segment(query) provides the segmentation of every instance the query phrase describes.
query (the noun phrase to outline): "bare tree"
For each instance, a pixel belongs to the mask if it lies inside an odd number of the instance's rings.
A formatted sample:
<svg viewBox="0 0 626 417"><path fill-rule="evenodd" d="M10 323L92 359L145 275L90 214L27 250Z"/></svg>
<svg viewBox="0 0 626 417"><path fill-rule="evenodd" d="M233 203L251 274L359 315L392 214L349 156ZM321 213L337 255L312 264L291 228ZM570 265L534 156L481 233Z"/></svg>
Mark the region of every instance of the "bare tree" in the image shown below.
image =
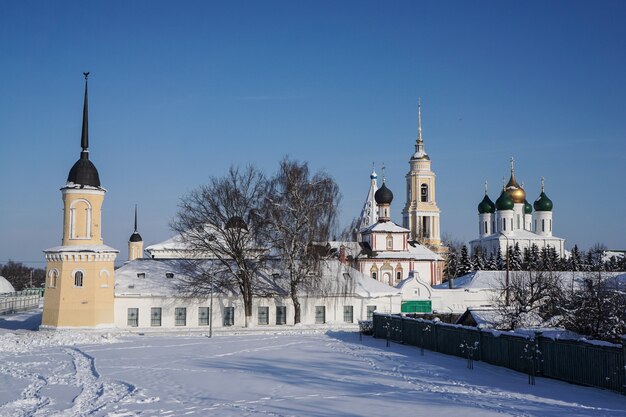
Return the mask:
<svg viewBox="0 0 626 417"><path fill-rule="evenodd" d="M494 296L494 304L498 313L498 327L505 330L510 330L520 327L535 325L552 316L555 299L561 292L561 286L558 273L550 271L511 271L508 286L503 278L499 283ZM506 292L510 301L506 302Z"/></svg>
<svg viewBox="0 0 626 417"><path fill-rule="evenodd" d="M319 172L311 176L306 162L301 163L284 158L280 163L279 170L271 181L266 204L270 225L269 242L277 253L287 275L290 295L294 306L294 322L299 323L301 319L301 306L298 298L301 287L309 284L318 271L319 261L325 254L324 249L334 226L337 214L337 207L340 197L337 184L327 173Z"/></svg>
<svg viewBox="0 0 626 417"><path fill-rule="evenodd" d="M196 265L192 268L184 268L189 271L199 268L193 278L186 283L190 293L197 295L208 292L214 287L225 289L238 289L244 302L246 327L251 323L252 313L252 299L259 286L259 272L267 257L267 249L262 245L261 238L267 225L262 211L266 188L266 179L256 168L249 166L242 170L232 166L224 177L212 177L207 185L201 186L181 199L179 210L171 224L171 228L180 234L181 238L195 257L215 259L215 264L209 269ZM209 286L208 279L215 279Z"/></svg>

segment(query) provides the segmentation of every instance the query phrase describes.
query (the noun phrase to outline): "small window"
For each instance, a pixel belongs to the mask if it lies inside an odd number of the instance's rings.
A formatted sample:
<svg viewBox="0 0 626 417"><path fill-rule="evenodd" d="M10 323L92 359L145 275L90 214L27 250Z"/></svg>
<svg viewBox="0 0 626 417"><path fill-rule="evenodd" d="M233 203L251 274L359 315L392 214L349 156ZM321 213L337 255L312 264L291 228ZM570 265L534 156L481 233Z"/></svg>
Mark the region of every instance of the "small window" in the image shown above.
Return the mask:
<svg viewBox="0 0 626 417"><path fill-rule="evenodd" d="M396 281L399 281L397 282L401 281L402 277L402 273L400 272L396 272Z"/></svg>
<svg viewBox="0 0 626 417"><path fill-rule="evenodd" d="M386 241L386 249L389 250L393 250L393 237L391 236L387 236Z"/></svg>
<svg viewBox="0 0 626 417"><path fill-rule="evenodd" d="M234 307L224 307L223 325L226 326L233 326L234 324Z"/></svg>
<svg viewBox="0 0 626 417"><path fill-rule="evenodd" d="M537 228L537 221L535 218L534 223L534 229L536 232Z"/></svg>
<svg viewBox="0 0 626 417"><path fill-rule="evenodd" d="M277 306L276 309L276 325L282 325L286 324L286 306Z"/></svg>
<svg viewBox="0 0 626 417"><path fill-rule="evenodd" d="M175 325L178 326L186 326L186 308L182 307L178 307L180 308L175 308Z"/></svg>
<svg viewBox="0 0 626 417"><path fill-rule="evenodd" d="M376 280L377 278L377 272L372 272L372 278Z"/></svg>
<svg viewBox="0 0 626 417"><path fill-rule="evenodd" d="M145 279L146 274L144 273L137 273L137 278L144 279Z"/></svg>
<svg viewBox="0 0 626 417"><path fill-rule="evenodd" d="M166 278L170 279L174 277L174 273L169 272L165 274Z"/></svg>
<svg viewBox="0 0 626 417"><path fill-rule="evenodd" d="M324 324L325 322L325 306L315 306L315 323L318 324Z"/></svg>
<svg viewBox="0 0 626 417"><path fill-rule="evenodd" d="M162 309L159 307L154 307L152 308L151 309L151 326L157 327L161 326Z"/></svg>
<svg viewBox="0 0 626 417"><path fill-rule="evenodd" d="M552 229L552 219L550 219L549 222L549 230L551 233Z"/></svg>
<svg viewBox="0 0 626 417"><path fill-rule="evenodd" d="M421 202L428 202L428 186L427 184L423 184L422 183L420 193L421 191Z"/></svg>
<svg viewBox="0 0 626 417"><path fill-rule="evenodd" d="M74 276L75 281L74 285L76 286L74 287L83 287L83 278L84 276L82 271L77 271Z"/></svg>
<svg viewBox="0 0 626 417"><path fill-rule="evenodd" d="M367 306L367 320L371 320L373 319L373 315L377 308L376 306Z"/></svg>
<svg viewBox="0 0 626 417"><path fill-rule="evenodd" d="M269 307L258 307L258 324L261 325L268 325L269 323Z"/></svg>
<svg viewBox="0 0 626 417"><path fill-rule="evenodd" d="M198 315L199 319L198 325L201 326L205 326L209 325L210 317L210 308L208 307L199 307Z"/></svg>
<svg viewBox="0 0 626 417"><path fill-rule="evenodd" d="M54 269L49 272L49 273L50 278L49 287L54 288L57 286L58 276L58 271L55 269Z"/></svg>
<svg viewBox="0 0 626 417"><path fill-rule="evenodd" d="M127 313L127 323L129 327L138 327L138 308L128 308Z"/></svg>
<svg viewBox="0 0 626 417"><path fill-rule="evenodd" d="M545 232L545 219L542 219L542 232Z"/></svg>
<svg viewBox="0 0 626 417"><path fill-rule="evenodd" d="M353 321L353 306L344 306L343 311L343 321L347 323L352 323Z"/></svg>
<svg viewBox="0 0 626 417"><path fill-rule="evenodd" d="M507 231L506 230L506 219L503 219L503 230Z"/></svg>
<svg viewBox="0 0 626 417"><path fill-rule="evenodd" d="M487 234L488 234L488 224L486 220L484 223L484 233Z"/></svg>

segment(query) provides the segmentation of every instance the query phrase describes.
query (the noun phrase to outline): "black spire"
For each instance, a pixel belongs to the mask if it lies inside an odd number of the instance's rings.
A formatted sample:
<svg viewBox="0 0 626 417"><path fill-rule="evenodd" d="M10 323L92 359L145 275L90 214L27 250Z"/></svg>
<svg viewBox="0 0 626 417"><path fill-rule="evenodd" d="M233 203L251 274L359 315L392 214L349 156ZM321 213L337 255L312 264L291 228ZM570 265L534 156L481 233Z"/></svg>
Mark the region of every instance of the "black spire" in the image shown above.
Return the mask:
<svg viewBox="0 0 626 417"><path fill-rule="evenodd" d="M134 224L134 232L137 232L137 205L135 205L135 209Z"/></svg>
<svg viewBox="0 0 626 417"><path fill-rule="evenodd" d="M85 90L84 99L83 118L82 125L81 146L83 151L88 151L88 80L89 72L83 73L85 80Z"/></svg>
<svg viewBox="0 0 626 417"><path fill-rule="evenodd" d="M89 72L83 73L85 80L85 90L82 127L81 142L82 152L81 150L80 158L71 169L68 176L67 182L83 186L100 187L99 175L97 169L89 159L88 142L88 99L87 80Z"/></svg>
<svg viewBox="0 0 626 417"><path fill-rule="evenodd" d="M142 238L138 232L138 228L137 223L138 225L137 218L137 205L135 205L134 225L134 231L130 238L129 239L130 242L141 242Z"/></svg>

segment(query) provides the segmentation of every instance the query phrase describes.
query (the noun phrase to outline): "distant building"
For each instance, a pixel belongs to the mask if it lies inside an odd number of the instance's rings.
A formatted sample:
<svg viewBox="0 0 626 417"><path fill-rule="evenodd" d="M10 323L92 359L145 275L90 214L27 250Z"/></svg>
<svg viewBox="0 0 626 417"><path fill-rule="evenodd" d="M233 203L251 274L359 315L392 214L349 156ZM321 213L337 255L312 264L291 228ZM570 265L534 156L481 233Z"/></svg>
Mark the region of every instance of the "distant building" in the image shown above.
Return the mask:
<svg viewBox="0 0 626 417"><path fill-rule="evenodd" d="M409 160L410 169L406 176L406 203L402 213L403 217L403 226L410 230L409 239L428 246L436 253L445 253L447 249L441 244L440 211L436 202L436 177L431 168L431 160L424 147L424 142L422 138L421 115L421 104L418 100L418 132L415 147L415 152Z"/></svg>
<svg viewBox="0 0 626 417"><path fill-rule="evenodd" d="M546 194L544 188L544 181L542 177L541 193L532 206L526 199L526 192L516 181L514 173L514 162L511 158L511 169L510 178L507 184L503 186L500 196L494 204L488 196L486 185L484 199L478 204L479 238L471 241L470 245L473 253L481 249L487 254L495 254L499 251L505 256L507 247L513 247L517 244L523 250L535 245L540 249L547 247L553 247L559 256L563 257L565 252L564 246L565 239L553 236L553 203Z"/></svg>

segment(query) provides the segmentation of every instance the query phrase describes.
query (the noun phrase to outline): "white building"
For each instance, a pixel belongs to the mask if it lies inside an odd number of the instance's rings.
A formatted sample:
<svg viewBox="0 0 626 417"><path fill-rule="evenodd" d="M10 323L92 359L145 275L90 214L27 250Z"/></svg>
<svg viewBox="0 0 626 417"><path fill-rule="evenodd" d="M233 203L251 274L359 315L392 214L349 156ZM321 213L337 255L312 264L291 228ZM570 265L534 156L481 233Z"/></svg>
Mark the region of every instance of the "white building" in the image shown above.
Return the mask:
<svg viewBox="0 0 626 417"><path fill-rule="evenodd" d="M207 328L213 310L212 327L217 328L246 325L243 301L236 290L215 289L213 296L206 294L202 296L185 296L186 291L179 285L187 280L185 262L216 262L211 260L167 259L135 259L117 270L115 276L115 326L119 328L180 328ZM401 300L400 290L375 281L334 259L322 264L314 286L303 288L299 300L301 304L301 323L305 325L332 323L354 323L371 317L373 311L386 312L399 312ZM247 326L282 325L294 325L294 307L288 292L288 282L282 282L278 273L268 269L258 277L256 291L259 295L253 297L252 322Z"/></svg>
<svg viewBox="0 0 626 417"><path fill-rule="evenodd" d="M500 195L494 204L488 196L486 186L484 198L478 205L479 229L479 238L469 242L473 253L481 249L487 254L495 254L499 251L505 256L507 247L514 247L517 243L522 251L535 245L540 249L547 247L553 247L559 256L565 256L565 240L553 235L553 203L545 194L543 177L541 193L532 206L528 203L524 189L515 180L513 159L511 159L511 175L508 183L504 186Z"/></svg>

